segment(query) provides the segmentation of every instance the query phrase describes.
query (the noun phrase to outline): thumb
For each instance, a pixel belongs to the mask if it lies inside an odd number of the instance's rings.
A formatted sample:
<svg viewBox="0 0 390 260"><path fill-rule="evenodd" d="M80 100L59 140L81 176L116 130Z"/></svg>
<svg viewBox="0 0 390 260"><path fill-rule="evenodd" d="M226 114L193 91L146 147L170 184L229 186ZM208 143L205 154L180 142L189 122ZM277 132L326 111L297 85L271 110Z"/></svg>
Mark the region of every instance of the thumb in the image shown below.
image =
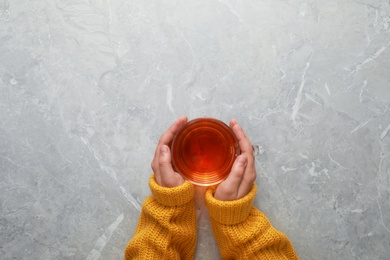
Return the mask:
<svg viewBox="0 0 390 260"><path fill-rule="evenodd" d="M168 174L172 171L173 173L173 170L171 164L171 157L169 147L166 145L161 145L160 149L159 158L159 167L160 173L162 176Z"/></svg>
<svg viewBox="0 0 390 260"><path fill-rule="evenodd" d="M243 179L244 174L247 163L247 159L244 155L240 155L236 160L234 163L230 173L226 180L225 180L218 186L214 196L216 199L226 201L233 200L237 199L238 194L240 185Z"/></svg>
<svg viewBox="0 0 390 260"><path fill-rule="evenodd" d="M169 147L167 145L163 145L160 147L159 162L159 167L161 178L161 182L163 183L159 184L166 187L171 187L176 186L174 182L175 178L175 174L171 163L171 156Z"/></svg>

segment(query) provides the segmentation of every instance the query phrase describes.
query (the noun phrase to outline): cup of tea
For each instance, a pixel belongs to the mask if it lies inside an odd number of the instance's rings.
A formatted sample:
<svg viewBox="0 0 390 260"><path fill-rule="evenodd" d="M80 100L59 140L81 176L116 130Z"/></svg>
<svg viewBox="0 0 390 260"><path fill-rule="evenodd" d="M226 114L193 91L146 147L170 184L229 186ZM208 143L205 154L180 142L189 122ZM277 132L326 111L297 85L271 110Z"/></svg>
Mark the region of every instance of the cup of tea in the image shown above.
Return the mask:
<svg viewBox="0 0 390 260"><path fill-rule="evenodd" d="M240 153L238 142L232 130L226 124L219 120L211 118L199 118L189 121L180 128L174 137L171 145L172 161L172 165L175 171L179 173L186 179L196 185L205 186L215 185L223 181L229 174L236 158Z"/></svg>

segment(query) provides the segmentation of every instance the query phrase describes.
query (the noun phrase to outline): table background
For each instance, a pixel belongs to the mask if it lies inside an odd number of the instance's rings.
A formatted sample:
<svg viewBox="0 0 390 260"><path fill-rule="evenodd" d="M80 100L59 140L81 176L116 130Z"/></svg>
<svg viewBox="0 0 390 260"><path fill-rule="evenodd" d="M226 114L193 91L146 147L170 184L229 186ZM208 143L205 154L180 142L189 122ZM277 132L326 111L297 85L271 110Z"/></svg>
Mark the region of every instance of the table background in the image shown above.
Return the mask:
<svg viewBox="0 0 390 260"><path fill-rule="evenodd" d="M2 259L122 259L124 247L133 234L139 216L141 203L149 193L147 182L151 171L150 164L159 135L179 116L185 114L191 119L198 117L214 117L227 122L234 117L238 120L252 141L262 146L262 154L256 158L258 192L255 204L269 217L273 225L288 235L301 259L389 259L390 248L390 2L386 0L327 1L313 0L214 1L130 0L0 0L0 254ZM219 259L218 249L210 230L207 212L198 204L199 233L196 259Z"/></svg>

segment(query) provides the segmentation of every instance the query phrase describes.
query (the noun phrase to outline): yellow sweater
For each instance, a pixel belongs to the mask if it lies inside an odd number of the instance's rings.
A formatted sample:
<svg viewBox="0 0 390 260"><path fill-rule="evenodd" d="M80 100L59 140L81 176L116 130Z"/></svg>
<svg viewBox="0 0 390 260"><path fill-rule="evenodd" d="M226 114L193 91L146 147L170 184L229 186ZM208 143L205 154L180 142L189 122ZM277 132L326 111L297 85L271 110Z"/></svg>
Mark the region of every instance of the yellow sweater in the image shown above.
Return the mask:
<svg viewBox="0 0 390 260"><path fill-rule="evenodd" d="M139 222L132 239L128 244L125 250L125 259L161 259L193 259L196 245L196 216L193 185L187 182L176 188L167 188L159 186L152 175L148 183L153 194L144 201ZM214 188L209 188L205 193L205 203L209 212L212 228L218 244L222 259L266 259L270 260L291 259L298 259L291 244L286 235L274 229L264 214L252 206L257 189L255 184L252 189L246 197L233 201L220 201L213 198Z"/></svg>

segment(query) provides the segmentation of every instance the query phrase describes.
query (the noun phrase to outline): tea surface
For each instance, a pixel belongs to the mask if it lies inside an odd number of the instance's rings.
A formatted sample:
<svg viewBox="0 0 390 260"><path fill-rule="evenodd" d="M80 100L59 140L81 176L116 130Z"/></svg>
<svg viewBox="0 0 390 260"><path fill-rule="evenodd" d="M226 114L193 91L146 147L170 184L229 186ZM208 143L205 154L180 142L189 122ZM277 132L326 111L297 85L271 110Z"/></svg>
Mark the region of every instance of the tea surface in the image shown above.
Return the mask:
<svg viewBox="0 0 390 260"><path fill-rule="evenodd" d="M201 172L205 175L221 168L224 164L228 158L229 150L229 144L225 138L223 138L223 135L214 129L209 127L200 127L195 129L186 136L183 141L183 149L181 152L181 157L186 158L185 162L187 167L192 171Z"/></svg>

